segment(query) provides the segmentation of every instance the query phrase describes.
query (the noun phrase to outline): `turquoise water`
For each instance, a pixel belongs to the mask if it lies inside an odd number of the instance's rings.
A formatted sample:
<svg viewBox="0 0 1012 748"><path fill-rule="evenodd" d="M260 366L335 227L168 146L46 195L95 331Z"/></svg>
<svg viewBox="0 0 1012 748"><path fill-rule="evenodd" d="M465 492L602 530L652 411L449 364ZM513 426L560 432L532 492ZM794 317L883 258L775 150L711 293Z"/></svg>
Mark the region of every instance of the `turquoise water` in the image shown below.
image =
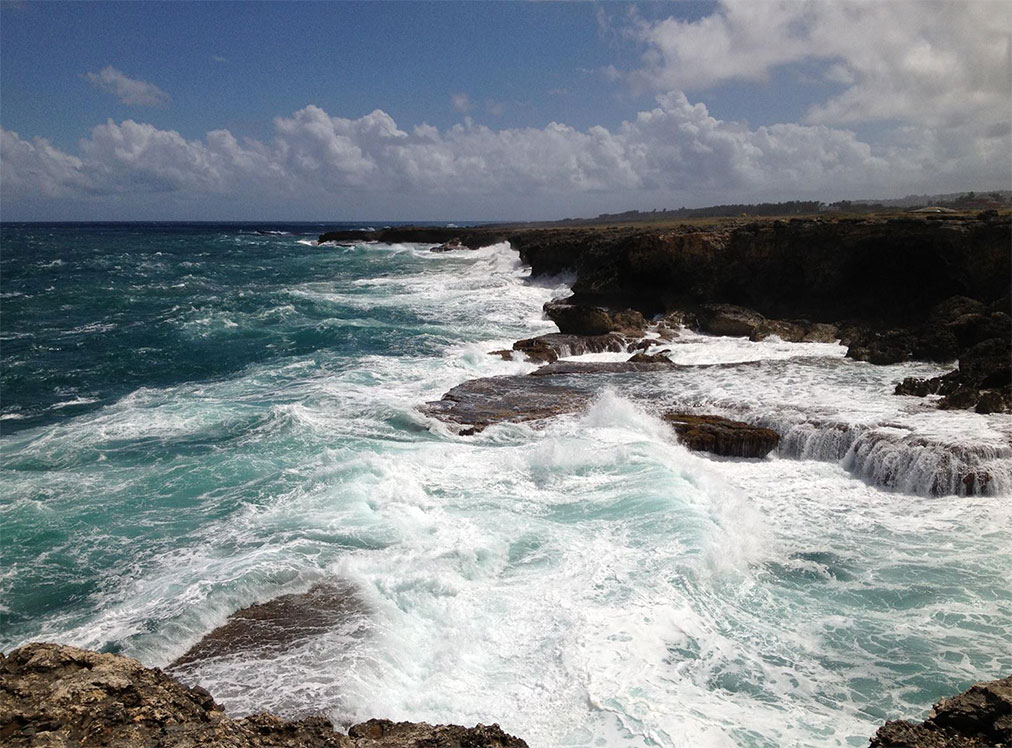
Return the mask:
<svg viewBox="0 0 1012 748"><path fill-rule="evenodd" d="M367 613L364 633L338 630L280 654L205 662L180 674L207 687L232 713L326 711L339 725L374 716L440 722L498 722L533 745L862 746L882 719L918 715L940 696L1012 670L1012 515L1004 482L988 497L929 496L925 488L943 458L924 438L988 446L988 466L999 478L1009 465L1009 417L937 413L918 400L889 395L895 379L939 370L923 363L881 368L843 359L841 347L682 336L671 355L684 363L745 364L679 372L668 378L601 377L598 397L586 411L538 426L506 424L463 438L417 409L467 378L531 371L533 365L486 355L519 339L555 329L539 312L544 301L566 292L566 277L534 283L506 244L472 252L432 253L418 245L315 245L316 226L160 225L6 225L2 226L2 496L0 504L2 647L44 638L121 653L164 667L238 608L329 580L351 586ZM681 402L773 423L792 437L780 454L755 463L707 458L683 450L650 406Z"/></svg>

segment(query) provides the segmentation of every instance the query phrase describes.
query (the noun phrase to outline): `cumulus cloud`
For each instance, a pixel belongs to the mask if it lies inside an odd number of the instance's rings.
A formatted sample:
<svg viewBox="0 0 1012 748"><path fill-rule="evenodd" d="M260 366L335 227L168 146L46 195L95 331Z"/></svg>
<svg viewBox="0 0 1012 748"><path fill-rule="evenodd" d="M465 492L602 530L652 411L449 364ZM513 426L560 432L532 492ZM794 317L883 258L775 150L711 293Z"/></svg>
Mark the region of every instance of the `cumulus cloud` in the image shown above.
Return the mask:
<svg viewBox="0 0 1012 748"><path fill-rule="evenodd" d="M805 120L810 124L835 124L885 120L915 121L928 126L945 126L983 117L991 124L1009 119L1009 94L1012 87L1012 5L1002 0L977 0L973 2L919 2L908 0L889 2L822 2L723 0L715 12L693 22L670 18L656 22L634 21L629 33L647 46L641 69L619 75L637 84L663 90L698 91L729 80L764 81L775 68L804 61L824 61L826 80L844 87L842 91L811 107Z"/></svg>
<svg viewBox="0 0 1012 748"><path fill-rule="evenodd" d="M451 104L454 110L461 112L466 112L470 110L471 104L469 96L465 93L456 93L451 96Z"/></svg>
<svg viewBox="0 0 1012 748"><path fill-rule="evenodd" d="M25 140L11 130L2 132L3 193L5 197L163 193L271 196L316 193L445 195L524 196L542 206L552 203L562 206L579 195L640 193L663 197L752 195L755 199L804 194L838 195L849 190L873 194L892 189L929 191L946 178L967 184L1002 183L1010 156L1007 132L1001 131L979 144L968 144L927 128L909 127L887 147L873 148L850 131L821 124L783 124L754 128L713 117L702 103L692 103L682 92L659 95L656 106L613 129L597 126L582 131L554 121L543 128L494 129L465 122L443 131L426 124L405 131L382 109L354 119L333 116L313 105L275 120L272 140L237 139L229 130L214 130L201 139L188 140L176 132L129 120L98 125L80 144L77 156L61 151L42 139Z"/></svg>
<svg viewBox="0 0 1012 748"><path fill-rule="evenodd" d="M171 96L155 85L141 80L131 78L110 65L106 67L97 73L89 72L84 75L85 79L98 88L114 95L124 104L136 106L159 106L169 103Z"/></svg>

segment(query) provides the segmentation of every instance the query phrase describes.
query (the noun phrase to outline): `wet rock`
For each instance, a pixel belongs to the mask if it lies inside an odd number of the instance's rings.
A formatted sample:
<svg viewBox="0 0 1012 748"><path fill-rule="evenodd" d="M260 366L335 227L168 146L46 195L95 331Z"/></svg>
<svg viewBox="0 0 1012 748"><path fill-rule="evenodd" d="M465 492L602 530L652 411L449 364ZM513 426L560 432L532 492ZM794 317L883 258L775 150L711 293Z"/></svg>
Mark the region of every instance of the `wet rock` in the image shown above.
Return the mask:
<svg viewBox="0 0 1012 748"><path fill-rule="evenodd" d="M827 343L836 343L839 337L839 330L836 325L827 323L810 323L807 327L801 342Z"/></svg>
<svg viewBox="0 0 1012 748"><path fill-rule="evenodd" d="M849 346L846 356L855 360L864 361L878 365L889 365L909 360L916 345L916 339L910 331L901 329L883 331L866 328L851 328L844 330L845 344Z"/></svg>
<svg viewBox="0 0 1012 748"><path fill-rule="evenodd" d="M780 441L780 436L774 430L717 416L700 415L670 412L664 414L664 420L668 421L674 428L679 440L690 449L724 455L730 458L763 458L773 450Z"/></svg>
<svg viewBox="0 0 1012 748"><path fill-rule="evenodd" d="M759 324L749 337L753 342L763 340L771 336L775 336L786 342L807 342L830 343L836 342L838 334L838 329L836 325L825 323L812 323L806 320L765 320Z"/></svg>
<svg viewBox="0 0 1012 748"><path fill-rule="evenodd" d="M757 312L743 307L729 304L703 304L697 316L700 331L713 335L741 337L751 337L760 326L767 322L766 318Z"/></svg>
<svg viewBox="0 0 1012 748"><path fill-rule="evenodd" d="M0 742L12 748L35 746L112 746L119 748L186 748L197 746L228 748L264 748L268 746L303 746L307 748L353 748L351 739L335 733L329 722L320 718L286 722L266 714L241 720L230 720L204 689L187 687L158 670L148 669L133 659L53 644L35 643L15 650L6 657L0 656Z"/></svg>
<svg viewBox="0 0 1012 748"><path fill-rule="evenodd" d="M938 393L943 396L937 406L942 409L973 409L981 413L1012 412L1012 341L1007 337L984 340L961 352L957 369L942 376L928 379L906 378L895 387L895 394L921 396Z"/></svg>
<svg viewBox="0 0 1012 748"><path fill-rule="evenodd" d="M894 394L922 397L938 393L942 383L942 377L935 377L927 379L912 377L907 377L895 386Z"/></svg>
<svg viewBox="0 0 1012 748"><path fill-rule="evenodd" d="M648 364L661 364L669 366L675 366L669 357L662 352L654 354L648 354L641 352L634 355L627 360L631 363Z"/></svg>
<svg viewBox="0 0 1012 748"><path fill-rule="evenodd" d="M778 445L780 437L774 430L732 420L718 416L669 412L664 414L663 418L672 424L682 443L691 450L704 451L723 456L753 458L765 457Z"/></svg>
<svg viewBox="0 0 1012 748"><path fill-rule="evenodd" d="M11 748L63 748L107 746L121 748L526 748L525 742L502 731L497 725L468 727L373 720L350 727L348 736L336 733L330 722L320 715L290 722L269 714L259 714L236 720L229 718L204 688L185 686L160 670L148 668L130 658L53 644L31 643L0 657L0 743Z"/></svg>
<svg viewBox="0 0 1012 748"><path fill-rule="evenodd" d="M542 366L527 376L533 377L542 377L560 375L589 374L612 374L667 371L680 367L663 356L663 360L638 361L630 360L623 362L591 362L569 361L559 362Z"/></svg>
<svg viewBox="0 0 1012 748"><path fill-rule="evenodd" d="M647 322L642 313L632 309L626 309L611 313L612 327L614 332L633 337L639 336L643 335L647 326Z"/></svg>
<svg viewBox="0 0 1012 748"><path fill-rule="evenodd" d="M476 433L494 423L531 421L576 411L582 408L590 398L589 392L569 386L559 385L540 378L527 376L500 376L467 381L451 389L438 401L426 403L422 411L446 422L466 426L460 433Z"/></svg>
<svg viewBox="0 0 1012 748"><path fill-rule="evenodd" d="M870 748L999 748L1012 745L1012 675L1002 679L974 684L964 693L937 702L924 722L890 721L881 726L871 741Z"/></svg>
<svg viewBox="0 0 1012 748"><path fill-rule="evenodd" d="M460 237L455 237L437 246L430 248L430 252L440 253L444 252L455 251L470 249L470 248L462 243Z"/></svg>
<svg viewBox="0 0 1012 748"><path fill-rule="evenodd" d="M545 314L558 326L561 333L574 335L593 336L604 335L613 331L614 327L610 314L604 309L600 307L587 305L578 305L557 301L551 301L544 305Z"/></svg>
<svg viewBox="0 0 1012 748"><path fill-rule="evenodd" d="M522 352L527 360L537 363L550 363L565 357L604 352L625 352L627 343L623 336L616 334L592 335L577 335L561 333L552 333L518 341L512 346L514 351Z"/></svg>
<svg viewBox="0 0 1012 748"><path fill-rule="evenodd" d="M305 640L339 628L351 636L362 635L365 630L367 616L364 604L349 585L331 584L317 584L305 593L283 595L263 603L252 605L233 613L223 625L213 630L171 664L171 668L180 668L192 663L213 658L252 653L267 654L285 651Z"/></svg>
<svg viewBox="0 0 1012 748"><path fill-rule="evenodd" d="M801 342L805 336L806 330L803 324L794 322L775 320L764 320L757 325L750 334L750 340L754 342L763 340L771 336L775 336L786 342Z"/></svg>
<svg viewBox="0 0 1012 748"><path fill-rule="evenodd" d="M350 728L349 734L357 748L526 748L527 743L506 733L496 724L487 726L479 724L471 729L453 725L431 725L424 723L394 722L387 720L371 720Z"/></svg>

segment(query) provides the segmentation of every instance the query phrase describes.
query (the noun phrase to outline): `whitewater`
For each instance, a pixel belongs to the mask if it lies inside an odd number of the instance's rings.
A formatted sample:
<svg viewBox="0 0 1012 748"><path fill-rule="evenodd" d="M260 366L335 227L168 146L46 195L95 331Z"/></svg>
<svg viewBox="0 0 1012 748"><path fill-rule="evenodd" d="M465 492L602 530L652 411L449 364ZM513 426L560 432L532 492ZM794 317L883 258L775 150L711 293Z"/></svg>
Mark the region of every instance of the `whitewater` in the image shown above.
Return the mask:
<svg viewBox="0 0 1012 748"><path fill-rule="evenodd" d="M580 380L595 393L583 411L539 422L494 425L469 437L419 410L465 379L534 372L536 364L488 355L521 339L558 330L542 313L543 302L567 294L571 278L532 279L509 244L437 254L424 245L317 244L318 226L3 224L1 344L3 361L0 522L0 649L42 639L128 655L164 668L240 608L325 583L347 591L348 620L289 649L193 662L174 674L207 688L232 716L267 710L287 716L324 712L338 727L373 717L470 725L495 722L533 746L862 746L886 718L921 717L937 698L1012 671L1012 417L935 410L923 399L891 395L894 384L907 376L935 376L952 367L914 362L884 367L846 359L841 345L706 337L686 330L664 347L681 367L667 374L602 374ZM720 414L772 427L782 434L781 448L762 461L719 458L687 451L658 413L670 407ZM985 495L964 495L966 469L989 475ZM576 360L624 360L625 354L593 354Z"/></svg>

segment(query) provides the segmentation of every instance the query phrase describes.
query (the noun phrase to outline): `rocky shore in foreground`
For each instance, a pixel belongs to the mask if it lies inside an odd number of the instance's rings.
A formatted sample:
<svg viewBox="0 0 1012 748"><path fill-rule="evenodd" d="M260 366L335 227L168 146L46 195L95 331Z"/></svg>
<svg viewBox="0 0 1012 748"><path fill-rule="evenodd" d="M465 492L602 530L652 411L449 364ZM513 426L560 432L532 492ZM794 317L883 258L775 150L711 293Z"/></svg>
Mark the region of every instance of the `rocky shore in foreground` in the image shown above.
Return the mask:
<svg viewBox="0 0 1012 748"><path fill-rule="evenodd" d="M149 669L130 658L53 644L32 643L0 657L0 744L14 748L86 748L102 746L127 748L526 748L527 743L502 731L497 725L471 727L401 722L377 719L351 726L346 735L336 732L330 721L323 716L288 721L266 713L238 719L229 718L204 688L186 686L158 669Z"/></svg>
<svg viewBox="0 0 1012 748"><path fill-rule="evenodd" d="M130 658L48 643L32 643L0 656L0 744L14 748L87 748L103 746L129 748L526 748L526 742L503 731L498 725L466 727L374 719L353 726L343 735L323 716L288 721L266 713L238 719L229 718L204 688L186 686L158 669L151 669ZM871 740L870 748L1005 748L1012 745L1012 676L974 685L963 694L938 702L924 722L891 721L882 726Z"/></svg>

